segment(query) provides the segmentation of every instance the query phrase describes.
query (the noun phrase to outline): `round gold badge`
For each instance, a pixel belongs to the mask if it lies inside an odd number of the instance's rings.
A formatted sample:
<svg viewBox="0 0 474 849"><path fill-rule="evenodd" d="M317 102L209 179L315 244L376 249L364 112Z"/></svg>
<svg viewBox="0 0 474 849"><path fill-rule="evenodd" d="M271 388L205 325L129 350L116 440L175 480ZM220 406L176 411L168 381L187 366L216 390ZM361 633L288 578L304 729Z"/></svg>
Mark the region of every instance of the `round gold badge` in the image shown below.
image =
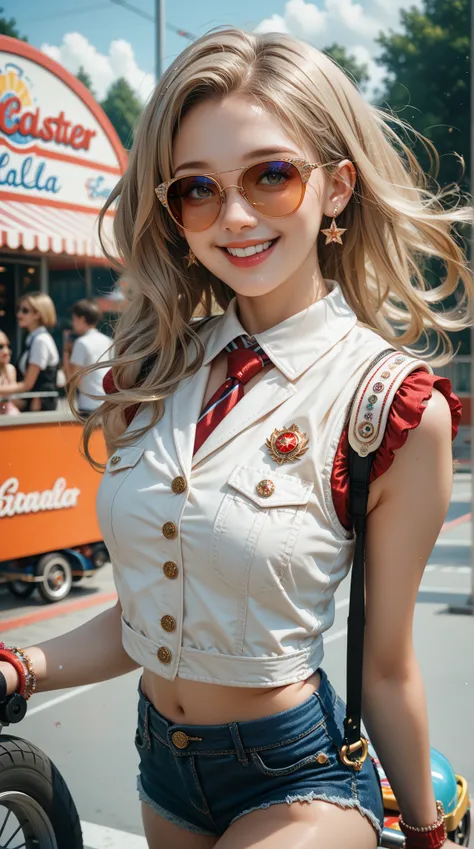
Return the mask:
<svg viewBox="0 0 474 849"><path fill-rule="evenodd" d="M300 430L296 424L293 424L280 430L275 429L268 440L266 440L266 445L271 458L281 465L282 463L295 461L305 454L308 449L309 440L306 434Z"/></svg>
<svg viewBox="0 0 474 849"><path fill-rule="evenodd" d="M275 486L273 482L269 479L265 479L261 481L256 485L256 491L260 497L269 497L273 494L275 490Z"/></svg>

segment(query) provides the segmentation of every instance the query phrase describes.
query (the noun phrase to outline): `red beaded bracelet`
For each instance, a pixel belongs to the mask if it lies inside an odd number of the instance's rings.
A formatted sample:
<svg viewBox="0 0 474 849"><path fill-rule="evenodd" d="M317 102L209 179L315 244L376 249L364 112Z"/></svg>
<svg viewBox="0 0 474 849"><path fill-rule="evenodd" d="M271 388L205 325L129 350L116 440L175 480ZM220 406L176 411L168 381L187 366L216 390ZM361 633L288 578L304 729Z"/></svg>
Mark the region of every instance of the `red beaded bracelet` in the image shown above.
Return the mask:
<svg viewBox="0 0 474 849"><path fill-rule="evenodd" d="M26 687L26 673L24 665L15 653L5 648L0 648L0 661L4 661L9 663L14 667L18 674L19 678L19 686L17 691L20 695L24 695Z"/></svg>

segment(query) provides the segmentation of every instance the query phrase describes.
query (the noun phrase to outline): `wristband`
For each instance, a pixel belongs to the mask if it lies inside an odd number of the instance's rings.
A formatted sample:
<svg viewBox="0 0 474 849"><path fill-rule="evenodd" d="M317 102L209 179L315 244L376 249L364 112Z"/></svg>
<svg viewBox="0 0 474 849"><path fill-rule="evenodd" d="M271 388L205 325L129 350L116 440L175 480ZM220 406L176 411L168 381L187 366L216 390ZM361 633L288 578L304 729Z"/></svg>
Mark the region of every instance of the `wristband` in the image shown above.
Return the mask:
<svg viewBox="0 0 474 849"><path fill-rule="evenodd" d="M435 823L428 826L420 827L411 826L406 823L400 815L399 820L399 825L401 830L407 838L405 843L406 849L441 849L447 839L447 831L444 816L444 810L441 802L436 802L438 817Z"/></svg>
<svg viewBox="0 0 474 849"><path fill-rule="evenodd" d="M24 697L26 686L26 674L25 667L21 660L16 655L13 651L3 648L0 651L0 661L4 661L11 664L15 669L19 677L19 686L17 692Z"/></svg>
<svg viewBox="0 0 474 849"><path fill-rule="evenodd" d="M36 676L32 662L28 654L21 648L12 647L10 651L14 652L21 662L26 670L26 679L24 696L25 700L28 700L34 692L36 688Z"/></svg>

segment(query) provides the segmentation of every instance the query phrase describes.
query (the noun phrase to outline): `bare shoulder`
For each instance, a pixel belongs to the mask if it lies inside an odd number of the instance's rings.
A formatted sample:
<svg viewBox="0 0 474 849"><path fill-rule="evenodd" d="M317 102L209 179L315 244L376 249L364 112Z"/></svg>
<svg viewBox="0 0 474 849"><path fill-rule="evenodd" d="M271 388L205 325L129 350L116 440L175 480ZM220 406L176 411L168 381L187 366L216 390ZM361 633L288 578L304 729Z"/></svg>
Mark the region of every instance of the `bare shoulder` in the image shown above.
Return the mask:
<svg viewBox="0 0 474 849"><path fill-rule="evenodd" d="M411 499L414 493L423 494L426 499L438 493L444 503L452 484L452 419L448 402L440 392L433 390L432 397L428 400L419 425L409 432L405 444L395 452L395 459L386 473L372 483L369 503L369 513L383 500ZM431 496L427 495L431 488Z"/></svg>
<svg viewBox="0 0 474 849"><path fill-rule="evenodd" d="M7 364L6 367L6 373L7 381L10 382L15 382L16 380L16 369L14 365L12 364Z"/></svg>

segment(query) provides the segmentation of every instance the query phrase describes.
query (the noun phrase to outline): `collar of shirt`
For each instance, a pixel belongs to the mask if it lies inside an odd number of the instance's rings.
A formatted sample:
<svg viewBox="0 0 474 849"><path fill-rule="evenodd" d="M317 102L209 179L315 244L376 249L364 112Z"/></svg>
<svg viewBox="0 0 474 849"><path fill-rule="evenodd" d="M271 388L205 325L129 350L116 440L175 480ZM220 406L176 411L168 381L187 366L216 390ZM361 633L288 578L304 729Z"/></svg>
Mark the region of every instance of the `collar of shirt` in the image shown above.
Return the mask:
<svg viewBox="0 0 474 849"><path fill-rule="evenodd" d="M32 332L28 334L25 340L25 344L29 346L35 337L40 334L44 332L47 332L46 327L41 325L33 330Z"/></svg>
<svg viewBox="0 0 474 849"><path fill-rule="evenodd" d="M274 365L290 380L295 380L345 336L357 324L357 317L343 297L340 286L334 281L325 280L330 290L329 294L302 311L267 330L254 336ZM236 314L237 301L234 297L220 321L212 328L205 346L204 366L209 364L232 340L241 335L248 335L242 326Z"/></svg>

